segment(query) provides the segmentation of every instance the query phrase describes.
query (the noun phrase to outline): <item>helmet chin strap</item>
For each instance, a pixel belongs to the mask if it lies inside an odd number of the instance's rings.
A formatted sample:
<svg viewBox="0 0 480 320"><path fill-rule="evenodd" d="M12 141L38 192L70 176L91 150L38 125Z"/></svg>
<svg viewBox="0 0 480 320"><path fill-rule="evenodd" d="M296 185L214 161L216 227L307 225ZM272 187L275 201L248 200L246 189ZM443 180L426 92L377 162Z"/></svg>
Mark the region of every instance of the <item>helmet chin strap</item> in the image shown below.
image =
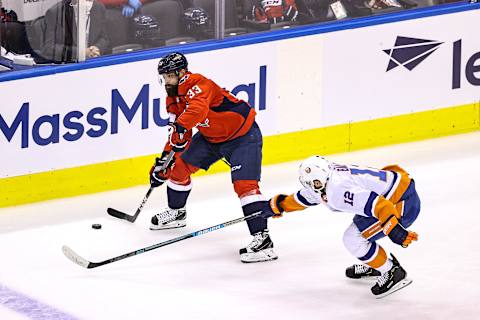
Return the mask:
<svg viewBox="0 0 480 320"><path fill-rule="evenodd" d="M322 187L322 188L317 191L316 189L315 191L320 194L321 197L324 202L328 202L327 199L326 190L327 184L329 180L328 177L325 183Z"/></svg>
<svg viewBox="0 0 480 320"><path fill-rule="evenodd" d="M320 191L320 195L322 199L326 204L328 201L326 193L326 186Z"/></svg>
<svg viewBox="0 0 480 320"><path fill-rule="evenodd" d="M175 72L178 77L178 81L182 80L180 79L183 78L188 71L187 69L178 69L180 70L175 70ZM182 72L183 70L183 76L180 76L180 72Z"/></svg>

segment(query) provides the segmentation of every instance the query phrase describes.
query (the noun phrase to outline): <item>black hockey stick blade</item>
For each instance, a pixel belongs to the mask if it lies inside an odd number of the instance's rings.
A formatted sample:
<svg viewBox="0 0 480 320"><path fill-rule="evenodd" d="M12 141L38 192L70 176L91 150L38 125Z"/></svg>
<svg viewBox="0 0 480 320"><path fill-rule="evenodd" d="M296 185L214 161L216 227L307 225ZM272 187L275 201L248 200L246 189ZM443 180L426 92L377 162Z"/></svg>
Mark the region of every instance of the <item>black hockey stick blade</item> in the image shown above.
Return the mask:
<svg viewBox="0 0 480 320"><path fill-rule="evenodd" d="M118 210L112 208L108 208L107 211L107 213L111 216L121 219L126 220L133 223L136 219L136 217L134 216L132 216Z"/></svg>
<svg viewBox="0 0 480 320"><path fill-rule="evenodd" d="M151 185L148 191L142 201L136 212L133 216L129 215L118 210L112 208L108 208L107 211L108 214L114 217L128 221L132 223L135 222L135 221L142 210L150 195L154 188Z"/></svg>
<svg viewBox="0 0 480 320"><path fill-rule="evenodd" d="M158 243L124 254L99 262L91 262L85 259L73 251L72 249L65 245L62 248L64 255L70 260L76 264L85 268L89 269L94 268L121 260L147 252L165 246L187 239L205 234L238 223L256 218L263 212L259 211L251 215L242 217L229 221L207 228L200 230L187 234L168 240Z"/></svg>
<svg viewBox="0 0 480 320"><path fill-rule="evenodd" d="M147 201L150 195L154 188L151 185L148 191L144 197L140 205L133 216L112 208L107 208L107 213L111 216L134 223ZM163 165L160 170L162 170L168 167L170 163L174 156L175 153L172 149L168 155L164 164Z"/></svg>

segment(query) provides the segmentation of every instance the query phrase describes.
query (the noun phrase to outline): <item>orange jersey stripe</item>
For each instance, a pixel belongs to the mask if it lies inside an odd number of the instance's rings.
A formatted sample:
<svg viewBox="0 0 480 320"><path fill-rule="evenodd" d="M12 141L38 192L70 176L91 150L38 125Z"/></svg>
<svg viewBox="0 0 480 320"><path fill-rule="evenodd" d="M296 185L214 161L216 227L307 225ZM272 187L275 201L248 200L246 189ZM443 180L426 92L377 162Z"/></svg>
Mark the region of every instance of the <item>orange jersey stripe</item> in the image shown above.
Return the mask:
<svg viewBox="0 0 480 320"><path fill-rule="evenodd" d="M287 212L302 210L303 210L307 207L304 206L296 200L293 194L288 196L280 203L280 204L283 209Z"/></svg>
<svg viewBox="0 0 480 320"><path fill-rule="evenodd" d="M375 217L377 217L378 220L383 223L393 214L394 215L398 218L400 218L400 216L397 210L392 202L386 199L382 196L378 196L376 200L375 199L375 204L373 212Z"/></svg>
<svg viewBox="0 0 480 320"><path fill-rule="evenodd" d="M398 219L400 219L403 212L403 202L399 202L401 198L406 191L409 185L410 185L411 179L406 171L397 165L390 165L381 169L386 170L397 172L398 176L397 180L393 188L386 197L380 196L374 201L373 212L375 217L383 223L393 214Z"/></svg>
<svg viewBox="0 0 480 320"><path fill-rule="evenodd" d="M382 225L383 224L379 221L372 225L368 228L362 232L362 236L366 239L368 239L374 236L383 230Z"/></svg>
<svg viewBox="0 0 480 320"><path fill-rule="evenodd" d="M385 170L394 171L399 174L400 178L400 180L395 188L395 190L392 190L391 195L387 198L394 204L395 204L400 201L401 198L406 191L408 187L410 184L411 179L408 174L404 169L397 165L392 165L382 168L382 170Z"/></svg>

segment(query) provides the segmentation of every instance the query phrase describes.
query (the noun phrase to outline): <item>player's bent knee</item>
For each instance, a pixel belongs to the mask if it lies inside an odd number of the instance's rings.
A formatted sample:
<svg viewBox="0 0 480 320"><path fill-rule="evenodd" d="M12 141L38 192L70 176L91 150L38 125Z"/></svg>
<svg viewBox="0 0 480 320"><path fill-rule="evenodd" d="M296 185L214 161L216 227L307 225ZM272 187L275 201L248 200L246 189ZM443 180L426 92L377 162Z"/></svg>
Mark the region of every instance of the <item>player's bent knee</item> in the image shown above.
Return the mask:
<svg viewBox="0 0 480 320"><path fill-rule="evenodd" d="M175 164L172 170L172 172L170 176L170 180L177 184L182 185L188 185L190 182L190 178L191 174L192 174L199 170L199 168L192 165L186 162L180 157L179 157L175 160Z"/></svg>
<svg viewBox="0 0 480 320"><path fill-rule="evenodd" d="M362 237L361 233L353 222L345 231L343 237L343 241L344 245L349 252L356 257L361 257L365 255L368 251L370 247L370 242Z"/></svg>

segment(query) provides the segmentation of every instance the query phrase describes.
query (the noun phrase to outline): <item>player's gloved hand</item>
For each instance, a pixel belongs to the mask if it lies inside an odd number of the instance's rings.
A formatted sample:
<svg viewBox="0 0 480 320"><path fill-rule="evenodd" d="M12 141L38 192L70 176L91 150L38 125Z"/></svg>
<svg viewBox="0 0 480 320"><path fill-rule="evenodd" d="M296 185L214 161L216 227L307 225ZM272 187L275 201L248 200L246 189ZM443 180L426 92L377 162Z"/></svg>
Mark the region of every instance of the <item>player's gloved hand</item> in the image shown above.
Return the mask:
<svg viewBox="0 0 480 320"><path fill-rule="evenodd" d="M141 1L139 0L128 0L128 2L129 6L133 7L135 10L136 11L143 5Z"/></svg>
<svg viewBox="0 0 480 320"><path fill-rule="evenodd" d="M174 122L174 123L169 124L170 128L169 138L169 142L175 152L180 152L184 151L188 143L188 140L186 135L187 131L185 128L178 124Z"/></svg>
<svg viewBox="0 0 480 320"><path fill-rule="evenodd" d="M288 196L284 194L280 194L271 198L265 206L263 210L262 211L261 217L267 219L271 217L276 218L282 217L282 214L284 211L283 207L281 206L281 202Z"/></svg>
<svg viewBox="0 0 480 320"><path fill-rule="evenodd" d="M163 151L161 157L157 157L154 164L150 170L150 183L153 188L160 186L170 177L171 169L174 163L174 157L171 161L166 168L162 169L163 165L164 166L169 153L167 151Z"/></svg>
<svg viewBox="0 0 480 320"><path fill-rule="evenodd" d="M417 233L404 229L399 222L397 218L393 215L391 215L382 226L384 234L388 236L391 240L393 242L400 245L405 248L413 241L417 241L418 237Z"/></svg>
<svg viewBox="0 0 480 320"><path fill-rule="evenodd" d="M132 7L128 5L124 5L122 8L122 15L126 17L132 17L135 11L136 10Z"/></svg>

